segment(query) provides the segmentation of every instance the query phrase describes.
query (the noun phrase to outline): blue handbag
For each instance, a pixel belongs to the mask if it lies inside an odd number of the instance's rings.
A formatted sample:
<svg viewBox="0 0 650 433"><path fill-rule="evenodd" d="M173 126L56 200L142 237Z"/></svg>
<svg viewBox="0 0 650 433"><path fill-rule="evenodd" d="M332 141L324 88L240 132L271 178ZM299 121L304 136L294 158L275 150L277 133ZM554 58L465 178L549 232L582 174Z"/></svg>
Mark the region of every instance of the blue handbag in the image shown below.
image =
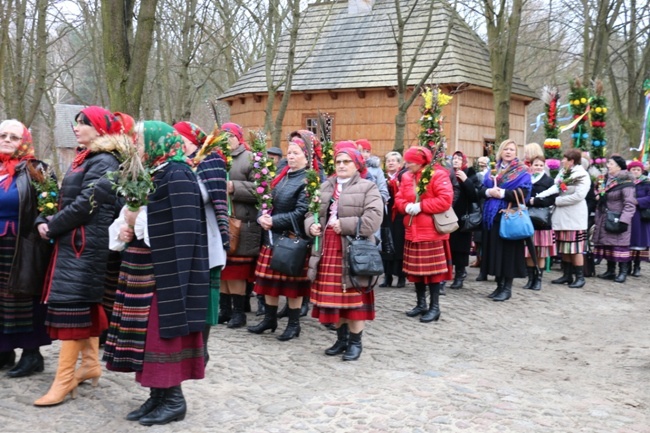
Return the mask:
<svg viewBox="0 0 650 433"><path fill-rule="evenodd" d="M525 205L525 199L523 195L523 192L518 189L514 191L514 192L517 203L517 207L513 209L512 207L512 203L509 203L507 209L503 209L499 232L500 237L507 240L521 240L533 236L534 232L534 228L527 209ZM520 202L518 193L521 193L521 202Z"/></svg>

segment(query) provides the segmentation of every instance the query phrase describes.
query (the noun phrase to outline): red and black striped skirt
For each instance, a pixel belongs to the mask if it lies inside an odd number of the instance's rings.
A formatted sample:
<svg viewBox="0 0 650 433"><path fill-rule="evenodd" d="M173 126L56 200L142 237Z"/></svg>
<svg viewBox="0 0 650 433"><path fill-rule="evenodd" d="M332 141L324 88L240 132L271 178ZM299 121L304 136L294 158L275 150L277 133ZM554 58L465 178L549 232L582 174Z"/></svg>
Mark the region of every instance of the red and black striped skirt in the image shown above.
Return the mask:
<svg viewBox="0 0 650 433"><path fill-rule="evenodd" d="M255 271L256 280L254 290L256 294L266 295L275 297L280 296L285 296L289 298L295 298L310 295L310 282L307 276L308 264L309 256L306 258L301 276L294 277L283 274L271 269L270 264L273 251L270 246L262 246Z"/></svg>
<svg viewBox="0 0 650 433"><path fill-rule="evenodd" d="M410 282L428 284L441 282L447 280L453 279L451 252L448 240L414 242L406 239L404 250L404 257L403 270Z"/></svg>

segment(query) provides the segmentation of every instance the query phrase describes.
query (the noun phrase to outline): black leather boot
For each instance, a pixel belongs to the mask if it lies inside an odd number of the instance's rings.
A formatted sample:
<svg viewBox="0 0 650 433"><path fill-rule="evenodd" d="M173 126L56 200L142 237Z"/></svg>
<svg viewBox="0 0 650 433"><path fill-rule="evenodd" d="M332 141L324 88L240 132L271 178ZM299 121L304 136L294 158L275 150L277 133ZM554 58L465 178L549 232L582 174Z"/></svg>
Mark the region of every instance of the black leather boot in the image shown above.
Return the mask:
<svg viewBox="0 0 650 433"><path fill-rule="evenodd" d="M204 347L204 367L207 366L208 360L209 362L210 357L208 349L208 344L209 336L211 328L211 325L207 324L206 324L203 329L202 336Z"/></svg>
<svg viewBox="0 0 650 433"><path fill-rule="evenodd" d="M570 288L582 288L586 283L584 275L584 266L574 266L575 275L576 277L575 281L567 286Z"/></svg>
<svg viewBox="0 0 650 433"><path fill-rule="evenodd" d="M218 324L222 324L227 323L231 319L232 313L232 297L230 294L220 293L219 305Z"/></svg>
<svg viewBox="0 0 650 433"><path fill-rule="evenodd" d="M439 289L438 291L440 296L445 296L446 294L445 288L446 284L446 281L443 281L439 283Z"/></svg>
<svg viewBox="0 0 650 433"><path fill-rule="evenodd" d="M14 368L7 372L6 375L13 378L29 376L35 372L42 372L44 369L44 360L38 348L34 349L23 349L21 357L19 361Z"/></svg>
<svg viewBox="0 0 650 433"><path fill-rule="evenodd" d="M559 278L555 279L550 282L553 284L571 284L573 281L573 266L572 264L567 262L563 262L563 276Z"/></svg>
<svg viewBox="0 0 650 433"><path fill-rule="evenodd" d="M541 290L542 286L542 281L543 271L538 272L537 268L535 268L534 273L535 279L534 277L533 285L529 289L537 291Z"/></svg>
<svg viewBox="0 0 650 433"><path fill-rule="evenodd" d="M266 305L265 315L262 321L257 324L258 325L250 326L246 329L251 333L260 334L269 329L273 332L275 332L277 325L277 314L278 306Z"/></svg>
<svg viewBox="0 0 650 433"><path fill-rule="evenodd" d="M387 287L391 287L392 283L393 280L392 275L385 274L383 282L380 285L379 283L379 287L383 287L381 288Z"/></svg>
<svg viewBox="0 0 650 433"><path fill-rule="evenodd" d="M304 317L308 315L309 311L309 296L303 296L302 302L300 310L300 317Z"/></svg>
<svg viewBox="0 0 650 433"><path fill-rule="evenodd" d="M627 274L629 273L630 267L630 262L620 262L619 265L619 272L617 276L615 277L614 281L618 283L624 283L626 280Z"/></svg>
<svg viewBox="0 0 650 433"><path fill-rule="evenodd" d="M231 295L233 303L233 309L231 318L228 322L227 327L233 329L242 327L246 325L247 320L246 316L244 312L244 307L247 302L249 302L249 299L247 295Z"/></svg>
<svg viewBox="0 0 650 433"><path fill-rule="evenodd" d="M4 368L5 367L13 367L15 364L15 352L16 351L12 350L11 351L3 352L0 353L0 369Z"/></svg>
<svg viewBox="0 0 650 433"><path fill-rule="evenodd" d="M606 272L598 275L597 274L598 278L609 280L613 280L616 276L616 262L607 260L607 268Z"/></svg>
<svg viewBox="0 0 650 433"><path fill-rule="evenodd" d="M634 277L640 277L640 260L638 257L634 259L634 264L632 272L630 275Z"/></svg>
<svg viewBox="0 0 650 433"><path fill-rule="evenodd" d="M186 402L182 392L181 385L169 388L164 390L164 396L162 402L155 407L151 412L139 419L139 423L146 426L157 425L163 425L173 421L182 421L185 417L187 409Z"/></svg>
<svg viewBox="0 0 650 433"><path fill-rule="evenodd" d="M457 265L455 275L453 283L450 286L451 289L461 289L463 286L464 279L467 277L467 273L464 267L458 267Z"/></svg>
<svg viewBox="0 0 650 433"><path fill-rule="evenodd" d="M342 357L342 361L348 361L357 360L360 356L362 352L362 343L361 339L363 330L358 333L350 333L349 340L346 350Z"/></svg>
<svg viewBox="0 0 650 433"><path fill-rule="evenodd" d="M492 298L493 301L498 302L502 302L507 300L511 298L511 294L513 279L511 278L504 278L503 281L503 288L500 293L499 293Z"/></svg>
<svg viewBox="0 0 650 433"><path fill-rule="evenodd" d="M284 318L288 316L288 300L283 307L283 308L278 311L277 316L278 319Z"/></svg>
<svg viewBox="0 0 650 433"><path fill-rule="evenodd" d="M415 283L416 295L417 302L415 307L405 313L409 317L415 317L422 314L427 310L426 297L426 288L424 283Z"/></svg>
<svg viewBox="0 0 650 433"><path fill-rule="evenodd" d="M126 415L125 419L131 421L136 421L153 411L162 401L164 397L165 393L165 389L161 388L150 388L150 397L137 409L133 411Z"/></svg>
<svg viewBox="0 0 650 433"><path fill-rule="evenodd" d="M254 288L254 283L246 282L246 294L245 298L246 302L244 304L244 313L251 312L251 308L250 299L252 295Z"/></svg>
<svg viewBox="0 0 650 433"><path fill-rule="evenodd" d="M488 276L487 273L482 270L479 270L479 273L475 280L476 281L486 281L488 280Z"/></svg>
<svg viewBox="0 0 650 433"><path fill-rule="evenodd" d="M495 290L490 294L486 297L490 298L493 298L500 293L503 289L503 279L500 277L496 277L497 286Z"/></svg>
<svg viewBox="0 0 650 433"><path fill-rule="evenodd" d="M342 324L337 330L337 339L335 343L329 348L325 350L325 354L329 356L334 356L345 352L347 348L350 334L348 324Z"/></svg>
<svg viewBox="0 0 650 433"><path fill-rule="evenodd" d="M406 284L406 280L405 276L399 276L398 279L396 286L396 288L404 288Z"/></svg>
<svg viewBox="0 0 650 433"><path fill-rule="evenodd" d="M299 337L301 329L300 324L300 308L293 309L289 307L288 312L288 316L289 318L287 327L283 333L276 338L280 341L287 341Z"/></svg>
<svg viewBox="0 0 650 433"><path fill-rule="evenodd" d="M441 283L435 283L429 285L430 291L430 303L428 311L420 317L420 322L424 323L428 323L434 321L438 321L441 313L439 306L439 292Z"/></svg>
<svg viewBox="0 0 650 433"><path fill-rule="evenodd" d="M523 286L523 289L532 289L533 286L536 279L536 268L534 267L527 267L527 273L528 279L527 283Z"/></svg>
<svg viewBox="0 0 650 433"><path fill-rule="evenodd" d="M256 295L257 301L257 305L256 316L261 316L265 314L265 299L264 295Z"/></svg>

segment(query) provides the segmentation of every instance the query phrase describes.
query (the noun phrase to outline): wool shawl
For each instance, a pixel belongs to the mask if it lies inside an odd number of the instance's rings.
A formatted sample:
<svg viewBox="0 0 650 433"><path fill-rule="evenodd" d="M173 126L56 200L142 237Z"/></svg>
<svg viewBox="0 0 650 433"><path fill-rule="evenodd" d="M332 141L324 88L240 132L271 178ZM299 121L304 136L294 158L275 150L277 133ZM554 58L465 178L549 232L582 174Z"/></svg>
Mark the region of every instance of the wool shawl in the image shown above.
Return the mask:
<svg viewBox="0 0 650 433"><path fill-rule="evenodd" d="M227 201L226 178L227 173L224 158L217 152L212 152L204 159L199 164L196 168L196 173L208 192L216 218L223 245L226 250L229 248L229 222Z"/></svg>
<svg viewBox="0 0 650 433"><path fill-rule="evenodd" d="M205 322L209 288L209 267L207 241L207 232L201 194L196 177L189 167L184 163L172 161L161 166L154 174L153 178L156 189L150 196L147 210L148 226L159 313L160 332L161 338L172 338L186 335L191 332L202 332Z"/></svg>
<svg viewBox="0 0 650 433"><path fill-rule="evenodd" d="M532 186L531 177L525 164L515 158L509 165L499 172L496 178L496 186L503 189L510 190L514 190L518 188L525 190L525 203L529 198ZM490 197L485 201L483 212L483 224L487 229L491 229L494 219L499 211L506 208L508 204L505 199ZM485 176L483 182L484 188L490 188L494 187L494 179L490 176Z"/></svg>

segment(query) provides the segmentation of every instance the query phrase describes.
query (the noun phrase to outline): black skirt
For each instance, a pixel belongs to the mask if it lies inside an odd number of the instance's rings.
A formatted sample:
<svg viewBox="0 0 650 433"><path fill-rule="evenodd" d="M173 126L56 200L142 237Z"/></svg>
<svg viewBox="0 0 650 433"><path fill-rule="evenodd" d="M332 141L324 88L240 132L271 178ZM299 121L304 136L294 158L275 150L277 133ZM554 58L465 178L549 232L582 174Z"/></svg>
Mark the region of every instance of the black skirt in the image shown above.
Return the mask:
<svg viewBox="0 0 650 433"><path fill-rule="evenodd" d="M503 239L499 236L499 231L502 214L497 214L490 230L483 229L482 234L482 253L481 270L483 273L497 277L512 278L521 278L526 277L526 265L524 253L525 249L525 244L523 240L512 241Z"/></svg>

